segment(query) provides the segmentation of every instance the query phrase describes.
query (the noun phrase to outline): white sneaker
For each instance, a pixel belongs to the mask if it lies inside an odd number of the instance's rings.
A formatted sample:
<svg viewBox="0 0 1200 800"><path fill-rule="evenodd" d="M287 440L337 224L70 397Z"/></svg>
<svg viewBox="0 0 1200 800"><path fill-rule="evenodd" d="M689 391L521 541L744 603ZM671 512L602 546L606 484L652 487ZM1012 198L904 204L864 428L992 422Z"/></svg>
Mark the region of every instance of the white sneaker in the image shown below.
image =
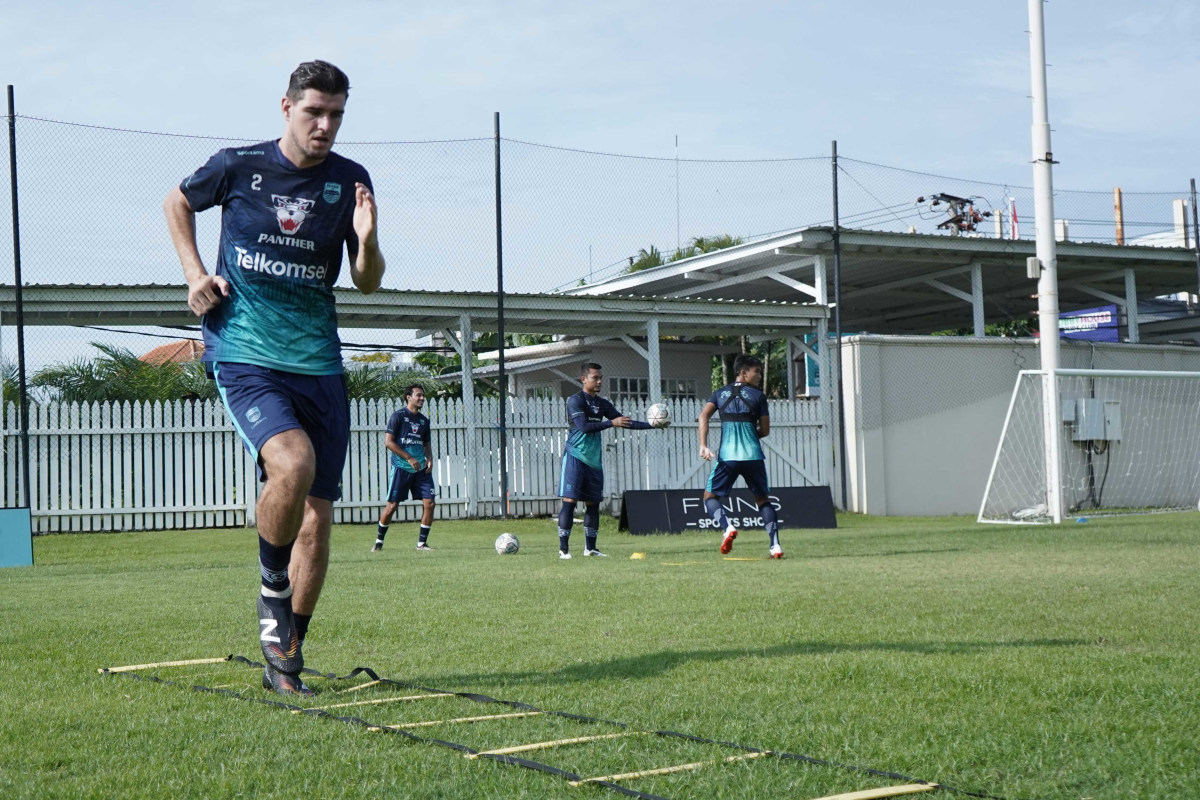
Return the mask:
<svg viewBox="0 0 1200 800"><path fill-rule="evenodd" d="M601 552L597 549L593 549L591 550L585 549L583 555L586 557L594 556L603 557L607 557L607 555Z"/></svg>
<svg viewBox="0 0 1200 800"><path fill-rule="evenodd" d="M559 558L563 560L569 560L573 556L568 552L560 551Z"/></svg>
<svg viewBox="0 0 1200 800"><path fill-rule="evenodd" d="M424 543L418 543L415 549L419 551L432 551L435 549Z"/></svg>
<svg viewBox="0 0 1200 800"><path fill-rule="evenodd" d="M774 559L783 559L783 551L780 545L776 544L769 548L770 557Z"/></svg>

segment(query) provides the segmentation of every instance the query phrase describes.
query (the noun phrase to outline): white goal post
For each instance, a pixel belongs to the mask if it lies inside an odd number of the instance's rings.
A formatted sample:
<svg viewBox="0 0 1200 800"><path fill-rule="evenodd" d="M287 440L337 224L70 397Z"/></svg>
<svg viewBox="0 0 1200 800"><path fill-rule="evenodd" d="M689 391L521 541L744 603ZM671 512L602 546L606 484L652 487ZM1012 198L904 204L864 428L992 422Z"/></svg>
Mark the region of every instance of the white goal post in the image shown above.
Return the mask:
<svg viewBox="0 0 1200 800"><path fill-rule="evenodd" d="M1200 506L1200 372L1062 369L1051 371L1021 370L1016 381L978 515L979 523L1058 523L1065 517L1087 517L1197 510Z"/></svg>

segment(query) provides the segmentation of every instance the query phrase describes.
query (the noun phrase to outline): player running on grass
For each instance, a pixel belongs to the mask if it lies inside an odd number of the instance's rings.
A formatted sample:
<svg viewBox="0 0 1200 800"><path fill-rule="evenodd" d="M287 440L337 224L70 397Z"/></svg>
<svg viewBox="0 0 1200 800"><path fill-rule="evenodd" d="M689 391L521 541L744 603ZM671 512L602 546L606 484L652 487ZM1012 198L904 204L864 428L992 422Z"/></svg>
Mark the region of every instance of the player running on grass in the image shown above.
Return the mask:
<svg viewBox="0 0 1200 800"><path fill-rule="evenodd" d="M562 460L559 492L562 502L558 520L560 559L570 559L569 540L577 502L584 501L585 549L583 555L605 557L597 548L599 520L599 503L603 497L603 480L601 432L611 427L643 430L655 427L646 422L635 420L623 415L605 398L598 396L604 382L600 364L588 362L581 365L582 391L567 399L567 411L570 430ZM666 420L658 427L666 427L670 420Z"/></svg>
<svg viewBox="0 0 1200 800"><path fill-rule="evenodd" d="M423 387L412 385L405 392L406 406L392 414L386 427L385 446L390 452L389 487L388 501L379 520L377 538L371 552L378 552L382 550L390 521L399 504L410 497L423 500L423 510L416 549L420 551L432 551L427 542L433 520L436 492L436 486L432 476L431 439L430 421L421 411L425 402Z"/></svg>
<svg viewBox="0 0 1200 800"><path fill-rule="evenodd" d="M378 289L386 265L376 235L376 207L367 170L331 151L343 118L350 85L344 72L325 61L303 62L291 75L281 106L285 125L281 139L221 150L169 194L163 206L188 285L188 307L203 318L204 356L229 415L265 482L257 502L261 588L257 602L260 644L267 662L262 685L281 694L311 694L298 677L303 667L302 645L327 572L333 502L340 497L340 480L349 440L349 405L342 364L333 291L346 247L353 283L365 294ZM215 206L222 208L220 245L214 274L207 273L195 242L195 214Z"/></svg>
<svg viewBox="0 0 1200 800"><path fill-rule="evenodd" d="M770 538L769 556L778 559L784 556L778 537L776 509L768 497L769 483L765 465L765 456L759 440L769 435L770 426L766 395L758 388L762 378L762 362L754 356L740 353L734 361L735 382L716 391L705 405L699 417L699 454L703 459L715 462L711 470L704 498L705 509L724 531L720 552L728 555L739 532L730 522L720 500L727 496L740 474L753 495ZM721 420L721 437L717 455L707 447L710 418L719 412Z"/></svg>

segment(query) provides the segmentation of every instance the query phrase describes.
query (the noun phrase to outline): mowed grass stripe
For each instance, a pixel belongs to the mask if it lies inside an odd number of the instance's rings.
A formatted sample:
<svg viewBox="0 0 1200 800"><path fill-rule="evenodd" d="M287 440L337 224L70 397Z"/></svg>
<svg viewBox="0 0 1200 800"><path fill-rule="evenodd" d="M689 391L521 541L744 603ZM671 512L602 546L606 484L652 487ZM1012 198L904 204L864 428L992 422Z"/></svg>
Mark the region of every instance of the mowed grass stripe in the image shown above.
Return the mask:
<svg viewBox="0 0 1200 800"><path fill-rule="evenodd" d="M433 554L395 545L371 557L372 526L339 526L334 534L330 574L305 647L309 661L342 673L365 663L394 678L624 721L641 729L668 729L885 769L1012 798L1186 797L1200 781L1193 731L1200 729L1200 590L1199 515L1187 514L1089 522L1055 529L979 526L964 520L883 520L843 517L839 531L782 531L786 560L766 561L766 536L740 535L733 556L765 560L726 563L705 534L640 538L618 535L607 518L601 530L602 548L615 558L559 561L553 521L435 523ZM529 772L484 765L338 725L281 723L276 710L94 675L100 666L179 660L192 653L256 653L254 533L228 530L39 537L37 567L0 571L0 759L0 796L215 797L262 793L262 741L271 740L282 752L321 751L303 764L301 789L312 796L559 797L563 782ZM753 769L707 770L645 779L647 790L675 798L714 796L818 797L872 788L871 782L819 767L758 761ZM632 738L555 751L553 763L581 775L611 774L672 760L640 747L630 763ZM476 749L496 749L535 739L528 731L489 729L498 722L458 728L455 739ZM521 537L520 554L496 557L490 544L502 529ZM586 732L555 727L544 740ZM659 563L708 562L679 570ZM393 539L417 532L394 525Z"/></svg>

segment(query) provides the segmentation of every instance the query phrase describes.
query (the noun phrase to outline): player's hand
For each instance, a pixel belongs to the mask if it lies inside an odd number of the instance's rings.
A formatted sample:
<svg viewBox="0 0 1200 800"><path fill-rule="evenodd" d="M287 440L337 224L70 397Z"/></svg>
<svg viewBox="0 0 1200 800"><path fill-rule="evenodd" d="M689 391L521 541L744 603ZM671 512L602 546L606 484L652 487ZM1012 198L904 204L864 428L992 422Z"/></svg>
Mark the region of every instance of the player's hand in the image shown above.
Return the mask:
<svg viewBox="0 0 1200 800"><path fill-rule="evenodd" d="M188 298L188 307L198 316L202 316L217 307L224 297L229 297L229 284L224 278L214 275L205 275L189 285Z"/></svg>
<svg viewBox="0 0 1200 800"><path fill-rule="evenodd" d="M432 472L432 462L431 460L427 462L427 464L425 470L428 474Z"/></svg>
<svg viewBox="0 0 1200 800"><path fill-rule="evenodd" d="M407 460L410 465L414 471L420 471L421 465L419 461L415 458L410 456Z"/></svg>
<svg viewBox="0 0 1200 800"><path fill-rule="evenodd" d="M699 449L699 455L703 460L708 461L712 461L715 456L713 452L706 446L701 445Z"/></svg>
<svg viewBox="0 0 1200 800"><path fill-rule="evenodd" d="M353 226L361 246L376 247L376 233L377 209L373 194L367 186L361 183L356 183L355 209L353 215Z"/></svg>
<svg viewBox="0 0 1200 800"><path fill-rule="evenodd" d="M615 427L628 428L631 426L631 419L626 416L622 416L613 419L611 424Z"/></svg>

